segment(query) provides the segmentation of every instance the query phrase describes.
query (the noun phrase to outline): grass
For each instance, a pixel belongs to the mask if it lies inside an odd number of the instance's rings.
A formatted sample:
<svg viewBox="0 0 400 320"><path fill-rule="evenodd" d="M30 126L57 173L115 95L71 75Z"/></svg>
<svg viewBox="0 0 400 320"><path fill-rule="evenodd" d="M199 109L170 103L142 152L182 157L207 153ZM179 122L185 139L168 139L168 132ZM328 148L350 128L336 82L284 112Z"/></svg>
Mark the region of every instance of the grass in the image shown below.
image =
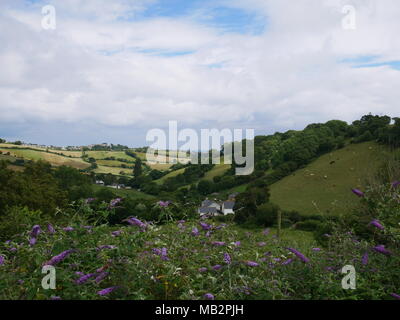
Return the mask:
<svg viewBox="0 0 400 320"><path fill-rule="evenodd" d="M180 168L182 169L175 170L160 178L160 179L154 181L158 184L161 184L165 182L168 178L171 178L176 176L184 172L186 168Z"/></svg>
<svg viewBox="0 0 400 320"><path fill-rule="evenodd" d="M206 180L213 181L213 178L217 176L221 176L229 169L231 165L227 164L222 164L218 165L214 165L216 166L209 171L207 172L206 173L202 180Z"/></svg>
<svg viewBox="0 0 400 320"><path fill-rule="evenodd" d="M96 191L106 188L112 191L118 196L123 197L127 197L135 199L155 199L155 197L151 195L133 189L129 190L123 189L115 189L103 186L97 185L93 185L93 189Z"/></svg>
<svg viewBox="0 0 400 320"><path fill-rule="evenodd" d="M96 162L98 165L114 167L118 167L121 168L121 166L125 164L127 166L128 166L132 167L131 171L133 168L134 164L130 163L127 163L115 160L96 160Z"/></svg>
<svg viewBox="0 0 400 320"><path fill-rule="evenodd" d="M19 148L5 149L0 148L0 150L4 153L10 152L11 155L21 158L29 160L36 160L34 161L42 160L47 161L54 166L62 166L60 165L70 166L79 169L84 169L90 166L89 164L81 159L71 158L58 155L37 150L25 149Z"/></svg>
<svg viewBox="0 0 400 320"><path fill-rule="evenodd" d="M127 160L132 161L134 162L135 160L136 159L126 154L125 152L121 151L87 151L84 153L88 155L88 156L93 158L97 160L101 160L106 158L113 157L116 159L118 159L118 158Z"/></svg>
<svg viewBox="0 0 400 320"><path fill-rule="evenodd" d="M120 173L123 172L125 176L126 175L131 176L133 175L133 169L125 168L113 167L98 165L98 168L93 170L96 173L108 174L119 175L124 175Z"/></svg>
<svg viewBox="0 0 400 320"><path fill-rule="evenodd" d="M297 171L293 174L279 181L271 186L271 202L278 204L283 210L295 210L305 214L331 214L338 215L347 212L357 204L357 198L351 193L351 188L363 188L367 180L375 171L379 162L383 162L384 156L387 149L375 143L369 142L360 144L353 144L344 148L322 156L304 168Z"/></svg>

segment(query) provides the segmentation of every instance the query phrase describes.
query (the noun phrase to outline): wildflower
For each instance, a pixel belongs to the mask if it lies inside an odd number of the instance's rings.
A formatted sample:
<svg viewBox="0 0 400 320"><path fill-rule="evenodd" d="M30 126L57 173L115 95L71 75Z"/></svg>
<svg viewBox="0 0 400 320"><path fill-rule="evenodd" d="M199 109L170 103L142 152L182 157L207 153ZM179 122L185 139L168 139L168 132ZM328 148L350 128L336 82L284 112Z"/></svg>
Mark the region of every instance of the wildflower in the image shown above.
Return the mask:
<svg viewBox="0 0 400 320"><path fill-rule="evenodd" d="M204 236L209 237L211 236L211 231L207 231L206 235Z"/></svg>
<svg viewBox="0 0 400 320"><path fill-rule="evenodd" d="M312 251L317 252L321 251L321 248L312 248Z"/></svg>
<svg viewBox="0 0 400 320"><path fill-rule="evenodd" d="M143 229L143 228L147 227L145 226L147 225L138 219L134 217L132 217L123 221L127 221L130 225L135 225Z"/></svg>
<svg viewBox="0 0 400 320"><path fill-rule="evenodd" d="M259 242L257 245L260 247L266 246L266 242Z"/></svg>
<svg viewBox="0 0 400 320"><path fill-rule="evenodd" d="M52 258L47 262L43 265L51 265L53 266L57 264L62 261L72 253L76 250L67 250L63 252L56 256L55 256Z"/></svg>
<svg viewBox="0 0 400 320"><path fill-rule="evenodd" d="M400 295L395 293L391 293L390 295L395 298L395 299L400 300Z"/></svg>
<svg viewBox="0 0 400 320"><path fill-rule="evenodd" d="M237 247L238 247L242 244L241 243L240 241L236 241L235 243L234 241L234 245Z"/></svg>
<svg viewBox="0 0 400 320"><path fill-rule="evenodd" d="M216 265L211 268L216 271L221 269L223 267L220 265Z"/></svg>
<svg viewBox="0 0 400 320"><path fill-rule="evenodd" d="M115 237L119 236L122 232L123 231L118 230L116 231L114 231L111 233L113 237Z"/></svg>
<svg viewBox="0 0 400 320"><path fill-rule="evenodd" d="M302 253L295 249L291 248L286 248L290 251L296 255L299 259L305 263L308 263L310 260L303 255Z"/></svg>
<svg viewBox="0 0 400 320"><path fill-rule="evenodd" d="M215 246L224 246L225 244L225 242L217 241L213 241L211 244Z"/></svg>
<svg viewBox="0 0 400 320"><path fill-rule="evenodd" d="M228 253L224 253L224 262L229 265L230 263L231 265L231 257Z"/></svg>
<svg viewBox="0 0 400 320"><path fill-rule="evenodd" d="M364 265L367 265L368 263L369 257L367 251L363 256L361 262L362 260L362 264Z"/></svg>
<svg viewBox="0 0 400 320"><path fill-rule="evenodd" d="M396 188L400 186L400 181L395 181L392 183L392 187L395 188Z"/></svg>
<svg viewBox="0 0 400 320"><path fill-rule="evenodd" d="M256 262L252 261L246 261L246 265L250 266L251 267L256 267L260 265Z"/></svg>
<svg viewBox="0 0 400 320"><path fill-rule="evenodd" d="M52 300L62 300L61 297L57 296L53 296L49 299Z"/></svg>
<svg viewBox="0 0 400 320"><path fill-rule="evenodd" d="M294 260L291 258L289 258L289 259L283 262L282 265L287 265L293 262Z"/></svg>
<svg viewBox="0 0 400 320"><path fill-rule="evenodd" d="M114 291L114 290L118 288L117 286L113 286L115 287L111 287L98 291L97 293L98 295L103 296L107 295Z"/></svg>
<svg viewBox="0 0 400 320"><path fill-rule="evenodd" d="M115 208L122 200L122 198L118 198L111 200L109 206L110 210L112 208Z"/></svg>
<svg viewBox="0 0 400 320"><path fill-rule="evenodd" d="M209 230L213 227L212 226L206 223L202 222L198 223L200 224L203 230Z"/></svg>
<svg viewBox="0 0 400 320"><path fill-rule="evenodd" d="M199 235L199 231L195 226L192 230L191 234L194 236L198 236Z"/></svg>
<svg viewBox="0 0 400 320"><path fill-rule="evenodd" d="M109 274L109 272L102 272L95 278L95 282L98 283L99 283L106 278Z"/></svg>
<svg viewBox="0 0 400 320"><path fill-rule="evenodd" d="M66 227L62 229L65 231L68 232L75 230L74 229L73 227Z"/></svg>
<svg viewBox="0 0 400 320"><path fill-rule="evenodd" d="M265 229L262 233L263 233L263 235L267 236L269 234L270 230L269 229Z"/></svg>
<svg viewBox="0 0 400 320"><path fill-rule="evenodd" d="M77 280L76 281L77 284L82 284L87 282L88 280L96 275L96 273L89 273L91 274L87 274L82 276Z"/></svg>
<svg viewBox="0 0 400 320"><path fill-rule="evenodd" d="M386 249L384 245L379 245L373 248L376 252L386 255L391 255L391 252L390 251Z"/></svg>
<svg viewBox="0 0 400 320"><path fill-rule="evenodd" d="M360 190L358 189L352 189L352 192L359 197L364 197L365 194Z"/></svg>
<svg viewBox="0 0 400 320"><path fill-rule="evenodd" d="M0 257L0 266L1 266L5 264L5 260L3 256L1 254Z"/></svg>
<svg viewBox="0 0 400 320"><path fill-rule="evenodd" d="M31 237L29 240L29 244L32 246L36 244L37 240L35 237Z"/></svg>
<svg viewBox="0 0 400 320"><path fill-rule="evenodd" d="M167 248L162 248L161 251L161 259L165 261L169 260L168 256L167 255Z"/></svg>
<svg viewBox="0 0 400 320"><path fill-rule="evenodd" d="M35 238L39 237L38 236L41 232L41 227L38 225L34 225L36 226L33 226L31 233L30 232L31 237Z"/></svg>
<svg viewBox="0 0 400 320"><path fill-rule="evenodd" d="M215 300L215 299L214 295L210 293L206 293L204 296L205 299L210 300Z"/></svg>
<svg viewBox="0 0 400 320"><path fill-rule="evenodd" d="M152 252L157 255L161 255L161 250L162 249L154 248L153 247Z"/></svg>
<svg viewBox="0 0 400 320"><path fill-rule="evenodd" d="M208 269L206 267L202 267L197 270L202 273L207 271Z"/></svg>
<svg viewBox="0 0 400 320"><path fill-rule="evenodd" d="M49 223L47 226L47 229L50 234L54 234L55 232L55 230L53 226L51 226L53 225Z"/></svg>
<svg viewBox="0 0 400 320"><path fill-rule="evenodd" d="M381 223L377 220L376 219L372 221L371 220L370 225L371 225L381 230L384 230L384 228Z"/></svg>
<svg viewBox="0 0 400 320"><path fill-rule="evenodd" d="M170 202L171 201L164 201L166 202L162 201L159 201L158 204L159 206L165 208L169 206Z"/></svg>

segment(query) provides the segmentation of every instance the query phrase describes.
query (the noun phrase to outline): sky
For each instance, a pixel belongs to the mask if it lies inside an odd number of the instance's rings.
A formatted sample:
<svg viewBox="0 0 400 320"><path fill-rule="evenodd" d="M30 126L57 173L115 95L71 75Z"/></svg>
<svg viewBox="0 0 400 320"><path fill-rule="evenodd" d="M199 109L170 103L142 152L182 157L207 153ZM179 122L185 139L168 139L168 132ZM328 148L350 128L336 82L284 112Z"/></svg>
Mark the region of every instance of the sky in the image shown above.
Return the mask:
<svg viewBox="0 0 400 320"><path fill-rule="evenodd" d="M147 145L146 134L151 128L168 128L168 121L176 120L180 129L255 129L256 134L266 134L293 129L302 129L309 124L336 119L351 122L368 113L400 116L399 94L400 82L400 3L396 0L151 0L0 0L0 138L60 146L89 144L106 142L137 147ZM56 29L47 29L42 26L44 5L53 5L56 13ZM342 10L346 5L354 9L354 15Z"/></svg>

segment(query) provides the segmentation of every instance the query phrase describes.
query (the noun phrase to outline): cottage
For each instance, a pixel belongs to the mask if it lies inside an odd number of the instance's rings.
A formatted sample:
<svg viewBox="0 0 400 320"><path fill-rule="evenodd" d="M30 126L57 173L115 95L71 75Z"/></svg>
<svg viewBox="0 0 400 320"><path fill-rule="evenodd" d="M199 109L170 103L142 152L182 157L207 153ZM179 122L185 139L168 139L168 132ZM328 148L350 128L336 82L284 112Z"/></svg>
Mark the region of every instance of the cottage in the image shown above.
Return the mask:
<svg viewBox="0 0 400 320"><path fill-rule="evenodd" d="M233 201L226 201L224 202L223 202L221 210L224 215L233 214L234 214L234 210L235 202Z"/></svg>
<svg viewBox="0 0 400 320"><path fill-rule="evenodd" d="M98 185L100 185L104 186L105 185L104 181L100 180L96 180L96 182L94 182Z"/></svg>
<svg viewBox="0 0 400 320"><path fill-rule="evenodd" d="M214 207L201 207L198 210L198 214L199 212L200 216L209 215L214 216L218 215L219 211Z"/></svg>

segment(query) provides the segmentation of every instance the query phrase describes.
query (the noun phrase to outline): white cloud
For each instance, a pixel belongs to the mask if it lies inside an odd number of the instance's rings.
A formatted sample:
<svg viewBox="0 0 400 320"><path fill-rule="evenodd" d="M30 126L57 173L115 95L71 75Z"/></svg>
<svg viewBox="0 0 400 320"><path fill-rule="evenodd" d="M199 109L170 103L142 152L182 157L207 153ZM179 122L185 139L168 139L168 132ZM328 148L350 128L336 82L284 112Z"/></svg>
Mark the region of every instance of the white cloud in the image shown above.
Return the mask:
<svg viewBox="0 0 400 320"><path fill-rule="evenodd" d="M57 28L54 32L40 29L41 12L39 3L26 8L23 2L3 1L0 19L0 93L0 123L27 122L32 120L69 122L90 121L103 125L152 127L166 125L169 120L178 120L188 126L210 126L255 127L261 130L299 128L311 122L324 121L334 118L352 120L368 112L396 115L400 72L387 66L374 68L354 68L348 63L340 63L344 58L379 55L378 61L400 60L400 42L398 38L400 7L396 0L343 1L339 0L296 0L237 0L228 4L265 14L268 23L265 33L260 35L222 33L210 26L198 24L189 17L173 19L167 17L135 20L135 14L143 11L149 1L75 1L53 1L57 11ZM351 31L341 29L342 7L346 4L353 4L357 11L357 30ZM193 54L170 56L164 54L192 50Z"/></svg>

